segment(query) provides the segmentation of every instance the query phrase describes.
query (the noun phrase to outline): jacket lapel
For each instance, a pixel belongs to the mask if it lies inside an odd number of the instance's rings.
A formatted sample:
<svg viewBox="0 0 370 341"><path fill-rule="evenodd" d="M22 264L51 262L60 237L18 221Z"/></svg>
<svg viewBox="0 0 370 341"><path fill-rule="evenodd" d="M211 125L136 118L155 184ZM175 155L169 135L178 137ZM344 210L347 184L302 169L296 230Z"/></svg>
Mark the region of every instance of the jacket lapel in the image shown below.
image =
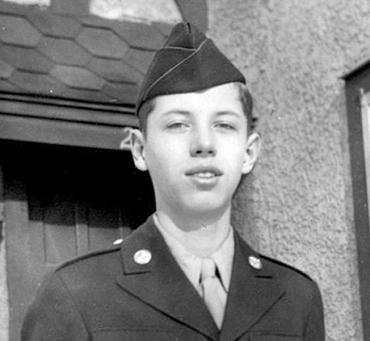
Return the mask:
<svg viewBox="0 0 370 341"><path fill-rule="evenodd" d="M147 222L143 225L123 242L121 250L122 254L123 273L117 279L119 285L125 290L139 299L181 323L203 334L213 340L217 340L218 336L218 330L203 301L185 275L170 252L161 235L154 223L152 218L149 218ZM140 264L134 261L134 256L138 250L145 250L149 251L152 258L148 263Z"/></svg>
<svg viewBox="0 0 370 341"><path fill-rule="evenodd" d="M263 261L241 238L236 232L235 234L235 252L233 268L228 299L223 326L220 337L221 341L228 341L235 340L252 328L252 327L264 314L268 310L275 304L284 293L284 291L279 285L270 272L264 266ZM258 264L250 264L250 259L260 259L262 268L258 269Z"/></svg>

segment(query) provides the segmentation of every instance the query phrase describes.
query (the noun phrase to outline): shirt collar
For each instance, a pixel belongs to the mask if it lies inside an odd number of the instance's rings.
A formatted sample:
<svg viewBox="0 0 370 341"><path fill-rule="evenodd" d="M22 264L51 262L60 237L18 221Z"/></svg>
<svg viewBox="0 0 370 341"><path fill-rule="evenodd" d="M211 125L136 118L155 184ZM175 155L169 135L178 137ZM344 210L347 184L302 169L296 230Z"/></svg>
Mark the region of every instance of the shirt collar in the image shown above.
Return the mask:
<svg viewBox="0 0 370 341"><path fill-rule="evenodd" d="M235 245L234 238L234 231L230 226L229 232L226 238L217 250L212 254L210 256L215 262L219 272L221 279L221 281L227 293L230 285L231 276Z"/></svg>
<svg viewBox="0 0 370 341"><path fill-rule="evenodd" d="M191 253L169 232L162 227L155 213L153 217L155 224L162 235L172 254L189 280L200 293L201 289L199 284L200 280L201 258L196 256ZM229 290L235 246L233 229L230 227L228 235L217 250L209 256L216 264L220 275L222 284L226 292Z"/></svg>

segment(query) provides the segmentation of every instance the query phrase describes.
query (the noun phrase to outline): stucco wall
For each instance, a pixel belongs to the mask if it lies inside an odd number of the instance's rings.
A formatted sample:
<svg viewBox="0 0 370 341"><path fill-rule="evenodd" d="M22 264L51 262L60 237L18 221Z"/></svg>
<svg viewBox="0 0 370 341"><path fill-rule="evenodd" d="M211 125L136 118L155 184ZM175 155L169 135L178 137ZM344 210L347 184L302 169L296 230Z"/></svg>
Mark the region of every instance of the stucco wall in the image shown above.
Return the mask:
<svg viewBox="0 0 370 341"><path fill-rule="evenodd" d="M9 310L8 305L8 293L6 271L5 241L4 236L5 231L4 214L4 199L3 176L2 169L0 164L0 341L7 341L8 339Z"/></svg>
<svg viewBox="0 0 370 341"><path fill-rule="evenodd" d="M5 251L4 241L0 243L0 341L8 341L8 325L9 321L8 320L9 316L8 311L8 295L6 279Z"/></svg>
<svg viewBox="0 0 370 341"><path fill-rule="evenodd" d="M253 175L242 184L235 203L234 223L255 248L264 253L284 261L305 271L319 283L324 299L328 341L362 340L361 316L358 289L357 263L352 201L351 176L349 168L349 156L343 75L365 60L370 58L370 3L366 0L311 0L307 1L247 0L209 0L210 34L222 49L244 70L256 101L256 111L260 119L258 128L263 138L263 148L260 161Z"/></svg>

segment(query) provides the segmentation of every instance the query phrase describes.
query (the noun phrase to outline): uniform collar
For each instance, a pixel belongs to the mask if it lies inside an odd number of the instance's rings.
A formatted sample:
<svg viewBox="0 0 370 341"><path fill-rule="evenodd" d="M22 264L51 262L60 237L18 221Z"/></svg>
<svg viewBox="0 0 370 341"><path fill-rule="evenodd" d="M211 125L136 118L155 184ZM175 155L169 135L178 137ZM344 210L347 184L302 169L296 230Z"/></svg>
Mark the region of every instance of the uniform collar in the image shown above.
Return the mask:
<svg viewBox="0 0 370 341"><path fill-rule="evenodd" d="M195 289L188 280L171 253L161 234L156 227L152 217L149 217L147 221L121 243L121 250L123 273L117 277L117 283L126 291L140 300L169 316L181 323L188 326L204 335L211 340L218 340L219 331L204 302ZM139 262L135 259L135 255L142 251L149 252L151 256L149 261Z"/></svg>
<svg viewBox="0 0 370 341"><path fill-rule="evenodd" d="M186 249L187 248L166 229L161 224L156 214L153 215L153 220L156 226L163 237L172 254L183 271L189 280L201 295L200 278L201 258L194 255ZM221 282L226 292L229 290L235 246L234 245L234 236L233 229L230 227L226 238L214 253L209 256L216 264L220 276Z"/></svg>
<svg viewBox="0 0 370 341"><path fill-rule="evenodd" d="M153 221L151 216L147 221L121 243L122 273L117 276L117 284L124 290L143 302L160 311L183 324L213 340L229 341L237 339L250 330L255 323L277 302L284 293L270 266L243 241L236 231L234 235L235 249L230 286L223 327L220 333L204 302L188 280L176 261ZM144 249L152 256L142 263L135 261L135 255Z"/></svg>

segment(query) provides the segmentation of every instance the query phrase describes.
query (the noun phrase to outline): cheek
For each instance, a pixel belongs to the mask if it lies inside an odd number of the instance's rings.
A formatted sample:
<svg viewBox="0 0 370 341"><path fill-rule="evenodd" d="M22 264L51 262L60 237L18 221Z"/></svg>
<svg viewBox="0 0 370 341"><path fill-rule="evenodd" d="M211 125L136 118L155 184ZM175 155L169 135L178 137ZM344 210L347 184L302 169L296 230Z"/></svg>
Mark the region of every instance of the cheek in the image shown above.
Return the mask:
<svg viewBox="0 0 370 341"><path fill-rule="evenodd" d="M174 167L176 170L176 163L171 155L171 150L166 151L156 150L149 150L147 153L147 158L146 158L148 169L154 183L160 183L166 185L166 179L170 178Z"/></svg>
<svg viewBox="0 0 370 341"><path fill-rule="evenodd" d="M236 143L225 147L223 151L223 154L228 164L233 164L234 166L242 164L244 163L246 152L246 145L245 145L241 143Z"/></svg>

